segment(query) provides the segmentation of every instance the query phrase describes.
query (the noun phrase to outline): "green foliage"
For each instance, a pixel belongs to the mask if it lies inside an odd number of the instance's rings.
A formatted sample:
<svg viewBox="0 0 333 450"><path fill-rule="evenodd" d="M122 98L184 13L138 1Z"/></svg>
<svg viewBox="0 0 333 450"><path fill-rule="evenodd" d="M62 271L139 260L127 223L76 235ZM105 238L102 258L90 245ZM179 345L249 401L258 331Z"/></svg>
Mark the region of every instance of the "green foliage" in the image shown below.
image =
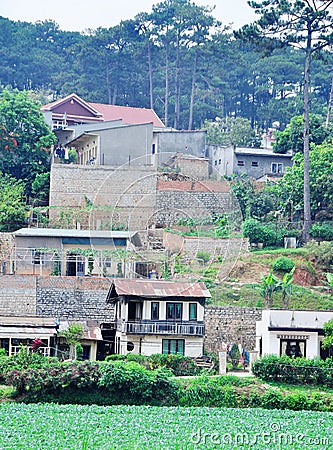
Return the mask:
<svg viewBox="0 0 333 450"><path fill-rule="evenodd" d="M0 356L0 381L4 381L6 374L11 371L21 371L27 369L38 369L44 367L52 366L56 366L60 364L57 358L50 357L46 357L37 352L32 352L26 347L22 346L17 354L8 357L6 356Z"/></svg>
<svg viewBox="0 0 333 450"><path fill-rule="evenodd" d="M18 181L14 178L0 172L0 232L7 232L16 230L25 225L25 213L24 190L24 183L20 180Z"/></svg>
<svg viewBox="0 0 333 450"><path fill-rule="evenodd" d="M83 335L84 329L82 324L76 323L74 322L69 325L68 328L60 332L58 335L65 338L67 343L70 347L70 355L71 359L76 359L76 347L80 340L82 339Z"/></svg>
<svg viewBox="0 0 333 450"><path fill-rule="evenodd" d="M209 262L211 256L210 253L202 251L198 251L200 252L197 252L196 257L200 264L204 265L208 263L206 262Z"/></svg>
<svg viewBox="0 0 333 450"><path fill-rule="evenodd" d="M274 275L273 274L273 270L271 269L270 273L266 276L262 275L261 278L260 293L265 300L265 303L267 307L271 308L272 306L273 300L273 296L276 291L280 289L280 282L279 278Z"/></svg>
<svg viewBox="0 0 333 450"><path fill-rule="evenodd" d="M316 223L311 227L310 232L311 236L316 239L326 241L332 241L333 239L333 228L331 225L327 224L322 224Z"/></svg>
<svg viewBox="0 0 333 450"><path fill-rule="evenodd" d="M322 385L329 387L333 387L333 361L330 359L324 360L314 359L310 360L305 358L291 358L287 356L280 357L273 355L268 355L254 362L252 369L253 374L257 377L265 381L277 381L289 384Z"/></svg>
<svg viewBox="0 0 333 450"><path fill-rule="evenodd" d="M243 235L248 238L250 243L262 243L266 246L275 245L277 240L276 233L270 228L266 225L264 225L255 219L246 219L243 224Z"/></svg>
<svg viewBox="0 0 333 450"><path fill-rule="evenodd" d="M325 269L329 270L333 262L333 242L328 242L324 241L319 244L318 242L312 240L307 243L305 247L308 251L310 257L314 259L317 265L319 265Z"/></svg>
<svg viewBox="0 0 333 450"><path fill-rule="evenodd" d="M148 356L146 356L139 354L130 353L126 355L110 355L105 358L107 362L115 361L119 361L136 362L140 364L149 369L164 368L171 371L174 376L192 376L200 373L200 369L197 365L193 358L187 357L182 355L172 354L155 354Z"/></svg>
<svg viewBox="0 0 333 450"><path fill-rule="evenodd" d="M230 354L229 354L231 359L233 368L235 368L238 366L240 359L240 353L238 345L235 343L233 343L231 348L230 350Z"/></svg>
<svg viewBox="0 0 333 450"><path fill-rule="evenodd" d="M331 348L329 347L333 346L333 319L331 319L324 323L323 326L325 336L322 343L323 348ZM331 281L332 283L333 278L332 276Z"/></svg>
<svg viewBox="0 0 333 450"><path fill-rule="evenodd" d="M273 271L282 272L289 272L293 269L295 265L293 260L290 258L283 256L281 256L273 261L272 263L272 267Z"/></svg>
<svg viewBox="0 0 333 450"><path fill-rule="evenodd" d="M286 153L291 150L294 153L299 152L303 152L304 140L303 141L304 123L303 116L291 117L290 124L285 129L284 131L277 131L275 134L276 138L276 142L274 146L274 151L277 153ZM328 131L325 127L324 119L318 115L310 114L310 143L318 145L323 143L328 136Z"/></svg>
<svg viewBox="0 0 333 450"><path fill-rule="evenodd" d="M203 128L207 129L207 141L209 144L220 145L232 145L240 147L260 147L261 143L261 139L256 134L252 127L250 122L248 119L241 117L227 117L225 118L213 121L206 120L203 125Z"/></svg>
<svg viewBox="0 0 333 450"><path fill-rule="evenodd" d="M48 202L49 195L50 179L50 172L44 172L46 173L41 173L36 175L35 179L33 180L31 188L32 195L36 201Z"/></svg>
<svg viewBox="0 0 333 450"><path fill-rule="evenodd" d="M277 409L266 410L254 407L257 396L252 394L248 407L244 409L219 407L214 408L202 407L190 407L186 408L143 406L129 406L125 405L102 407L93 404L89 406L76 405L42 404L31 405L8 403L1 405L2 422L7 425L0 428L0 442L6 442L7 447L11 449L25 448L45 450L49 448L56 449L116 449L120 450L145 449L195 450L221 448L254 448L258 450L275 450L279 448L304 448L303 442L317 442L313 445L319 449L329 448L332 438L331 413L315 411L320 405L325 406L323 399L308 396L308 406L312 400L314 407L310 413L308 408L302 408L284 411ZM302 394L293 395L295 406L301 406ZM290 439L301 441L300 446L289 445ZM172 431L166 431L166 424L172 424ZM270 406L273 402L272 388L269 392L271 397ZM272 424L277 427L277 431L272 431Z"/></svg>
<svg viewBox="0 0 333 450"><path fill-rule="evenodd" d="M50 148L55 142L55 137L46 123L40 109L40 105L30 99L27 92L21 92L17 90L10 91L5 89L0 93L0 126L5 128L8 134L16 141L8 149L8 139L0 140L0 161L3 172L17 179L24 180L26 185L26 192L31 194L32 184L38 174L48 172L50 159Z"/></svg>

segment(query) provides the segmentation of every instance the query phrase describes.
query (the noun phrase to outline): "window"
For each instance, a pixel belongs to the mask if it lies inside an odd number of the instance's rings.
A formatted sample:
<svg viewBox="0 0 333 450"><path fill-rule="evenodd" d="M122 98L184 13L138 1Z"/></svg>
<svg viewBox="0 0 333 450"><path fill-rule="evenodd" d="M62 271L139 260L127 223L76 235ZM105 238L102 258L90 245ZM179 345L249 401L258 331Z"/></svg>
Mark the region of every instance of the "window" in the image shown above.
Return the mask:
<svg viewBox="0 0 333 450"><path fill-rule="evenodd" d="M38 264L36 265L44 264L45 260L45 256L44 252L38 251L40 250L32 249L31 252L32 264Z"/></svg>
<svg viewBox="0 0 333 450"><path fill-rule="evenodd" d="M156 144L152 144L152 154L154 155L156 152Z"/></svg>
<svg viewBox="0 0 333 450"><path fill-rule="evenodd" d="M219 165L221 165L221 159L219 159Z"/></svg>
<svg viewBox="0 0 333 450"><path fill-rule="evenodd" d="M106 268L111 268L111 258L109 257L105 257L104 260L104 264Z"/></svg>
<svg viewBox="0 0 333 450"><path fill-rule="evenodd" d="M184 355L185 345L185 340L183 339L162 339L162 353L165 354L177 354Z"/></svg>
<svg viewBox="0 0 333 450"><path fill-rule="evenodd" d="M189 306L189 320L197 320L197 303L190 303Z"/></svg>
<svg viewBox="0 0 333 450"><path fill-rule="evenodd" d="M240 166L244 166L244 161L240 160L238 162L237 160L237 165Z"/></svg>
<svg viewBox="0 0 333 450"><path fill-rule="evenodd" d="M281 163L272 163L271 168L272 173L279 174L283 173L283 164Z"/></svg>
<svg viewBox="0 0 333 450"><path fill-rule="evenodd" d="M159 302L152 302L151 307L151 320L159 320Z"/></svg>
<svg viewBox="0 0 333 450"><path fill-rule="evenodd" d="M252 161L251 164L252 167L258 167L258 161Z"/></svg>
<svg viewBox="0 0 333 450"><path fill-rule="evenodd" d="M215 167L217 164L217 160L215 160L214 163Z"/></svg>
<svg viewBox="0 0 333 450"><path fill-rule="evenodd" d="M166 311L166 319L172 320L181 320L182 318L182 303L167 303L166 306L167 310Z"/></svg>

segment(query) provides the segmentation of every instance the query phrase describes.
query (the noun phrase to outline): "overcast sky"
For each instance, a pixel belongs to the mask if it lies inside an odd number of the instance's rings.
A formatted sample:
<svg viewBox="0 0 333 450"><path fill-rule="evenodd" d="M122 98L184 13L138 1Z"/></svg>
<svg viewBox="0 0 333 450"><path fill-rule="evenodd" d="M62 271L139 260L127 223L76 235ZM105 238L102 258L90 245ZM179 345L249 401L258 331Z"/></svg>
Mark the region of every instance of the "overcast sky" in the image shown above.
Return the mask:
<svg viewBox="0 0 333 450"><path fill-rule="evenodd" d="M98 28L99 26L108 28L118 24L121 20L132 19L138 12L150 12L153 5L160 2L156 0L58 0L54 1L48 0L0 0L0 15L15 21L25 21L34 23L39 20L53 20L59 25L62 30L75 31L83 31L89 28L94 29ZM230 23L234 24L233 28L237 29L245 23L249 23L253 20L254 16L253 12L247 4L247 0L194 0L198 5L211 6L216 6L212 14L225 25Z"/></svg>

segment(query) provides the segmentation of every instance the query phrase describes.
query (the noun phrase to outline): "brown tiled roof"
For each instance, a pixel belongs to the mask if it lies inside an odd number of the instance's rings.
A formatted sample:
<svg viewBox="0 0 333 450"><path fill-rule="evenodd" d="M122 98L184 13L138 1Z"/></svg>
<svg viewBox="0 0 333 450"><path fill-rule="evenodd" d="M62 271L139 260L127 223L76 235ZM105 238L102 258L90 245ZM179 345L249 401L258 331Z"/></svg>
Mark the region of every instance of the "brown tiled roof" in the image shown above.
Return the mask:
<svg viewBox="0 0 333 450"><path fill-rule="evenodd" d="M124 106L113 105L87 102L91 107L101 113L103 116L104 121L116 120L121 118L124 124L138 124L153 123L153 126L160 127L164 127L163 123L152 109L140 108Z"/></svg>
<svg viewBox="0 0 333 450"><path fill-rule="evenodd" d="M117 279L113 282L116 293L119 296L123 295L145 297L159 298L170 297L180 297L203 298L208 298L212 297L204 283L198 282L191 283L189 282L175 282L159 280L121 279Z"/></svg>

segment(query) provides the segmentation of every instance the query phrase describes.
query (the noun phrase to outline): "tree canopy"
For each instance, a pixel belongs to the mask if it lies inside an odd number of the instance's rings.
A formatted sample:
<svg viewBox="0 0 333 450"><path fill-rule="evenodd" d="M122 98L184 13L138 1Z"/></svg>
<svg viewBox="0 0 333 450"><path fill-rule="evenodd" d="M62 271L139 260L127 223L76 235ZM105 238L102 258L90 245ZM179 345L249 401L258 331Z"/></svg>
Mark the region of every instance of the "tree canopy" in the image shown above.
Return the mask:
<svg viewBox="0 0 333 450"><path fill-rule="evenodd" d="M32 184L38 174L49 171L50 157L50 150L52 145L55 141L55 137L46 123L40 109L40 105L31 100L27 91L7 90L3 90L0 95L0 169L5 173L10 175L18 180L24 180L26 193L30 195Z"/></svg>

